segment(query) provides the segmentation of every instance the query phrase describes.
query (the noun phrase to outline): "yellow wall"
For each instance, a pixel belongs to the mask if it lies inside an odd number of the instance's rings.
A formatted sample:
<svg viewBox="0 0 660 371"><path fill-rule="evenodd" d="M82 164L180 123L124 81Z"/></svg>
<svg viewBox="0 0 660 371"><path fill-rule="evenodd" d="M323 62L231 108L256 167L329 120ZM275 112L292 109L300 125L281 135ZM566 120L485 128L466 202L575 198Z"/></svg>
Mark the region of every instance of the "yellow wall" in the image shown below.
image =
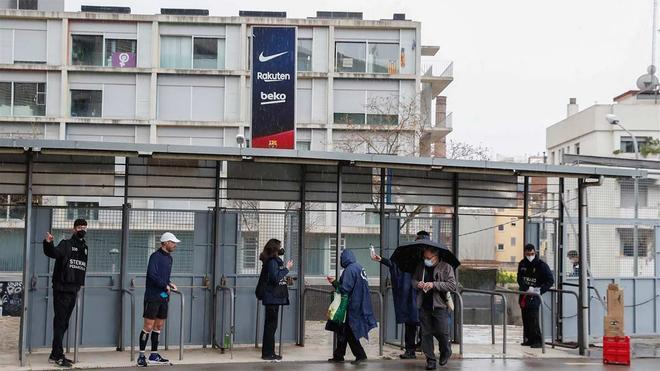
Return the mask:
<svg viewBox="0 0 660 371"><path fill-rule="evenodd" d="M495 259L499 262L510 262L512 261L511 257L514 257L514 262L519 262L523 256L523 225L522 218L519 219L515 217L508 216L496 215L496 225L504 224L502 231L498 227L494 228L495 239ZM497 214L512 215L517 213L512 210L506 210ZM504 245L504 250L499 250L498 247L499 243ZM510 244L513 237L515 237L515 245ZM515 225L511 224L510 222L515 220ZM522 210L519 211L522 215Z"/></svg>

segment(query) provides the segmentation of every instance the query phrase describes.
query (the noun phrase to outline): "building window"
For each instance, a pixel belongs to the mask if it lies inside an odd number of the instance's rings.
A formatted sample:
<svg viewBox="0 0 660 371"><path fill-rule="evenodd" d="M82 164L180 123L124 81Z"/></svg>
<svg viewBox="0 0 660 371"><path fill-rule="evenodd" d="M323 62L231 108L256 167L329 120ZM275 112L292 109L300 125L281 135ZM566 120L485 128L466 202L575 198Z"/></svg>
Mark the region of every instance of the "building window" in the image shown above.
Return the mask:
<svg viewBox="0 0 660 371"><path fill-rule="evenodd" d="M336 48L336 72L366 72L366 43L360 42L338 42L335 44Z"/></svg>
<svg viewBox="0 0 660 371"><path fill-rule="evenodd" d="M579 143L575 143L574 148L575 154L578 155L580 154L580 143L578 142Z"/></svg>
<svg viewBox="0 0 660 371"><path fill-rule="evenodd" d="M183 36L161 36L161 67L187 69L193 68L200 69L220 69L224 68L225 56L225 40L217 38L210 38Z"/></svg>
<svg viewBox="0 0 660 371"><path fill-rule="evenodd" d="M329 259L330 273L335 272L336 268L337 258L336 251L337 245L336 241L337 241L336 237L329 238L330 254ZM342 251L344 250L346 246L346 240L342 236L341 241L340 250Z"/></svg>
<svg viewBox="0 0 660 371"><path fill-rule="evenodd" d="M555 153L553 150L550 155L550 164L555 164Z"/></svg>
<svg viewBox="0 0 660 371"><path fill-rule="evenodd" d="M105 65L115 67L136 67L137 41L128 39L105 39Z"/></svg>
<svg viewBox="0 0 660 371"><path fill-rule="evenodd" d="M12 103L11 105L12 97L12 82L0 82L0 116L11 116L11 111Z"/></svg>
<svg viewBox="0 0 660 371"><path fill-rule="evenodd" d="M0 116L45 116L46 94L46 83L34 83L0 82Z"/></svg>
<svg viewBox="0 0 660 371"><path fill-rule="evenodd" d="M258 232L242 232L241 239L242 263L243 273L250 273L257 272L258 264L259 247L258 244Z"/></svg>
<svg viewBox="0 0 660 371"><path fill-rule="evenodd" d="M376 43L369 43L368 46L369 53L368 55L367 72L372 73L381 73L394 74L398 73L399 48L398 44Z"/></svg>
<svg viewBox="0 0 660 371"><path fill-rule="evenodd" d="M398 44L390 43L349 42L335 42L336 52L336 72L361 72L391 74L398 73L399 63L399 48Z"/></svg>
<svg viewBox="0 0 660 371"><path fill-rule="evenodd" d="M623 136L621 137L620 138L620 151L624 153L635 153L634 146L634 141L632 137L627 136ZM644 137L637 137L637 141L638 149L639 149L648 142L648 138Z"/></svg>
<svg viewBox="0 0 660 371"><path fill-rule="evenodd" d="M72 43L71 60L73 65L103 66L103 35L72 35Z"/></svg>
<svg viewBox="0 0 660 371"><path fill-rule="evenodd" d="M498 225L498 231L504 231L504 225Z"/></svg>
<svg viewBox="0 0 660 371"><path fill-rule="evenodd" d="M298 71L312 71L312 46L313 44L312 39L298 39L297 44L297 65Z"/></svg>
<svg viewBox="0 0 660 371"><path fill-rule="evenodd" d="M369 211L369 210L365 212L365 224L369 226L379 225L380 223L380 214L377 210L373 210Z"/></svg>
<svg viewBox="0 0 660 371"><path fill-rule="evenodd" d="M512 247L516 246L516 237L511 237L511 245Z"/></svg>
<svg viewBox="0 0 660 371"><path fill-rule="evenodd" d="M38 0L18 0L17 8L20 10L38 10Z"/></svg>
<svg viewBox="0 0 660 371"><path fill-rule="evenodd" d="M198 69L220 69L224 68L224 43L225 43L224 39L212 38L193 38L193 68Z"/></svg>
<svg viewBox="0 0 660 371"><path fill-rule="evenodd" d="M398 125L398 115L394 114L395 115L389 114L367 114L367 125Z"/></svg>
<svg viewBox="0 0 660 371"><path fill-rule="evenodd" d="M503 251L504 249L504 244L498 244L497 246L497 250L499 251Z"/></svg>
<svg viewBox="0 0 660 371"><path fill-rule="evenodd" d="M98 220L99 204L98 202L67 202L67 220L74 220L80 218L86 219L87 221L94 220Z"/></svg>
<svg viewBox="0 0 660 371"><path fill-rule="evenodd" d="M634 208L634 183L632 179L619 179L620 193L620 208ZM639 207L648 207L648 184L642 181L637 180L639 181L638 188L638 192L639 196L638 199Z"/></svg>
<svg viewBox="0 0 660 371"><path fill-rule="evenodd" d="M638 231L638 257L646 257L651 250L655 243L654 238L654 229L639 228ZM633 228L618 228L617 231L618 232L622 256L633 257L634 255L634 243Z"/></svg>
<svg viewBox="0 0 660 371"><path fill-rule="evenodd" d="M311 146L311 142L309 141L296 141L296 148L297 150L306 151L310 151Z"/></svg>
<svg viewBox="0 0 660 371"><path fill-rule="evenodd" d="M71 90L71 117L102 117L102 91L98 90Z"/></svg>
<svg viewBox="0 0 660 371"><path fill-rule="evenodd" d="M334 123L336 124L361 125L365 124L365 113L339 113L335 112L334 115Z"/></svg>

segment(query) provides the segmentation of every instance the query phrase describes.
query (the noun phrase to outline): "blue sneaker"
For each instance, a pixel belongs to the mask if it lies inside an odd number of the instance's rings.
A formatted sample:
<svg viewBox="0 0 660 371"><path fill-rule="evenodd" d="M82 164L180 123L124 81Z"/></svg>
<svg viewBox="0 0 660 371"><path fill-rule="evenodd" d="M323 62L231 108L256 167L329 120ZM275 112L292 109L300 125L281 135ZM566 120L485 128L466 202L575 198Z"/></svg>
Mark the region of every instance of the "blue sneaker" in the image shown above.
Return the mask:
<svg viewBox="0 0 660 371"><path fill-rule="evenodd" d="M147 367L148 365L146 358L144 354L140 354L137 360L137 366L140 367Z"/></svg>
<svg viewBox="0 0 660 371"><path fill-rule="evenodd" d="M162 357L157 353L151 353L150 358L149 356L148 362L149 364L160 365L167 365L171 364L169 360Z"/></svg>

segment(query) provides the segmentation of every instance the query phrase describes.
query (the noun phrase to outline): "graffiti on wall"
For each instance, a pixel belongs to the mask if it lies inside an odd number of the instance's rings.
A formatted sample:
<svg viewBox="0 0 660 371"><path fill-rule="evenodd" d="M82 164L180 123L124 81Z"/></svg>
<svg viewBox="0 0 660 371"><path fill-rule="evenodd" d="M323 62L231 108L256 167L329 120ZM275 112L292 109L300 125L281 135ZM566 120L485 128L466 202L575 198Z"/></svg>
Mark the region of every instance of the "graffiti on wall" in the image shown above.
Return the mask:
<svg viewBox="0 0 660 371"><path fill-rule="evenodd" d="M23 286L22 282L12 281L7 282L0 282L0 300L2 308L2 316L20 316L21 312L23 297Z"/></svg>

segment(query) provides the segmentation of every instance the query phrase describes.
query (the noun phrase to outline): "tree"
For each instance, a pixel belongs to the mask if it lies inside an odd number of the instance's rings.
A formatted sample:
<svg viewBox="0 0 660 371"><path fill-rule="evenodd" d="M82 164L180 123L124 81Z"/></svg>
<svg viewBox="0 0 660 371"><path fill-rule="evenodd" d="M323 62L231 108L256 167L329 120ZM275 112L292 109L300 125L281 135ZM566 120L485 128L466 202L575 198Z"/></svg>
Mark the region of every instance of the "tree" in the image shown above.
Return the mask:
<svg viewBox="0 0 660 371"><path fill-rule="evenodd" d="M475 145L459 141L449 140L446 153L448 159L475 160L479 160L483 161L491 159L490 151L487 147L480 145Z"/></svg>

